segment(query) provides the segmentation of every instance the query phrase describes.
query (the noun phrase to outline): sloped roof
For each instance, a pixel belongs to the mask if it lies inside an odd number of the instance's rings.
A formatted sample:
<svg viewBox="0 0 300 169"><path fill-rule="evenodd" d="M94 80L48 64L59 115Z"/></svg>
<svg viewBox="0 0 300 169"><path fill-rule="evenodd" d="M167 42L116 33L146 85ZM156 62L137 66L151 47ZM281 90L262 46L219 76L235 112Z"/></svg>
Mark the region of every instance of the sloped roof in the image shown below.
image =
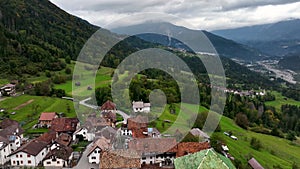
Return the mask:
<svg viewBox="0 0 300 169"><path fill-rule="evenodd" d="M31 141L26 144L25 144L19 148L11 154L9 155L11 156L20 152L22 152L35 156L39 154L43 149L47 147L48 143L47 143L36 139Z"/></svg>
<svg viewBox="0 0 300 169"><path fill-rule="evenodd" d="M229 159L217 153L212 149L207 149L209 150L204 150L196 153L180 157L175 159L174 163L175 165L175 169L183 169L181 168L188 169L235 169L235 167Z"/></svg>
<svg viewBox="0 0 300 169"><path fill-rule="evenodd" d="M264 169L255 158L251 158L248 162L249 165L254 169Z"/></svg>
<svg viewBox="0 0 300 169"><path fill-rule="evenodd" d="M58 115L54 112L43 112L40 116L39 121L51 121Z"/></svg>
<svg viewBox="0 0 300 169"><path fill-rule="evenodd" d="M156 153L173 152L177 152L173 149L172 149L177 143L175 138L144 138L142 139L134 139L130 141L128 145L129 147L129 149L137 151L139 153Z"/></svg>
<svg viewBox="0 0 300 169"><path fill-rule="evenodd" d="M70 135L65 133L61 133L56 139L55 141L60 144L65 146L69 146L72 140L72 137Z"/></svg>
<svg viewBox="0 0 300 169"><path fill-rule="evenodd" d="M75 132L76 130L77 125L79 122L80 121L76 118L55 118L51 123L51 127L50 129L57 132Z"/></svg>
<svg viewBox="0 0 300 169"><path fill-rule="evenodd" d="M109 126L107 126L105 127L98 132L96 133L96 137L100 137L102 136L109 140L111 140L116 136L117 130Z"/></svg>
<svg viewBox="0 0 300 169"><path fill-rule="evenodd" d="M176 152L176 157L180 157L185 155L188 154L196 153L197 152L208 149L210 148L210 144L207 142L181 142L183 143L179 143L171 150Z"/></svg>
<svg viewBox="0 0 300 169"><path fill-rule="evenodd" d="M139 155L136 151L132 150L120 150L122 149L118 150L105 151L101 153L100 164L99 168L100 167L102 169L111 169L130 168L141 168L140 160L140 156Z"/></svg>
<svg viewBox="0 0 300 169"><path fill-rule="evenodd" d="M194 128L189 132L194 136L202 137L206 138L210 138L207 133L204 132L198 128Z"/></svg>
<svg viewBox="0 0 300 169"><path fill-rule="evenodd" d="M5 137L7 137L11 135L21 135L24 131L20 126L18 122L10 119L5 119L0 123L0 127L2 130L0 132L0 136Z"/></svg>
<svg viewBox="0 0 300 169"><path fill-rule="evenodd" d="M19 123L17 121L9 119L10 118L8 118L4 119L2 122L1 120L0 127L0 128L4 129L10 126L15 125L19 125Z"/></svg>
<svg viewBox="0 0 300 169"><path fill-rule="evenodd" d="M71 148L67 146L60 145L60 146L55 149L50 151L46 156L44 159L45 160L50 158L53 157L65 160L67 161L71 155L73 151L72 148Z"/></svg>
<svg viewBox="0 0 300 169"><path fill-rule="evenodd" d="M110 140L109 140L104 137L101 137L97 139L93 144L93 145L90 150L87 156L89 156L96 148L100 148L102 151L107 150L111 148Z"/></svg>
<svg viewBox="0 0 300 169"><path fill-rule="evenodd" d="M48 144L49 144L56 139L56 133L54 131L50 131L50 132L45 133L40 136L41 137L39 137L35 139L39 141L46 142Z"/></svg>
<svg viewBox="0 0 300 169"><path fill-rule="evenodd" d="M144 103L141 101L137 101L135 102L134 100L132 104L133 108L143 108L144 107Z"/></svg>
<svg viewBox="0 0 300 169"><path fill-rule="evenodd" d="M148 124L148 117L146 116L139 115L135 117L128 118L127 123L128 124L127 127L129 130L139 128L147 128Z"/></svg>
<svg viewBox="0 0 300 169"><path fill-rule="evenodd" d="M102 105L100 109L103 111L104 110L116 110L116 104L109 100L107 101Z"/></svg>

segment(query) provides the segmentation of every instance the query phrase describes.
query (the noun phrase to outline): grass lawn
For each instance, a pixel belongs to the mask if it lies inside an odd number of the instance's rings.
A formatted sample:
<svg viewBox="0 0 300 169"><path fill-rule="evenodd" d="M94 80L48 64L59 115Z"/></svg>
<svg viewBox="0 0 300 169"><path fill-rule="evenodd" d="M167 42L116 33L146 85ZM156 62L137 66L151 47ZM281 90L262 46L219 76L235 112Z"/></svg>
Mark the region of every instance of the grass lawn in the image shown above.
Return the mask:
<svg viewBox="0 0 300 169"><path fill-rule="evenodd" d="M300 106L300 101L296 101L292 99L288 98L284 96L280 93L273 91L272 94L275 95L276 100L274 101L269 101L264 103L268 106L272 106L275 107L278 112L281 112L281 106L287 104Z"/></svg>
<svg viewBox="0 0 300 169"><path fill-rule="evenodd" d="M266 168L273 168L274 165L278 165L285 169L290 169L295 161L299 167L300 165L300 146L294 145L288 140L268 135L253 132L244 130L236 125L233 120L223 116L221 122L220 121L222 132L217 134L221 135L225 139L230 150L229 153L233 155L237 159L241 160L243 164L246 164L249 157L255 157L258 162ZM263 146L263 148L259 151L253 149L250 145L250 141L252 137L254 137L260 140ZM227 131L232 131L233 135L237 136L239 140L234 140L227 136L223 134L224 131L229 132Z"/></svg>
<svg viewBox="0 0 300 169"><path fill-rule="evenodd" d="M88 86L93 86L93 84L95 84L95 88L106 86L108 86L111 82L111 75L114 70L115 69L105 67L101 67L101 68L97 73L97 75L95 79L93 73L90 73L87 71L82 70L81 79L76 81L76 82L80 82L82 84L79 86L75 86L72 80L70 80L63 84L60 84L53 86L57 89L61 89L65 90L68 95L71 96L72 94L72 86L74 85L74 93L77 95L86 97L91 95L94 90L87 90Z"/></svg>
<svg viewBox="0 0 300 169"><path fill-rule="evenodd" d="M167 132L164 134L171 134L175 132L178 128L181 131L183 131L190 128L191 126L189 125L192 125L188 123L188 120L196 115L197 115L198 112L202 112L209 111L204 107L200 106L198 111L196 109L195 105L194 105L183 103L182 106L182 110L188 110L180 112L180 104L175 104L176 112L175 114L171 114L169 110L169 106L168 104L163 112L164 113L158 113L156 112L152 114L155 115L159 118L158 119L156 122L156 126L155 126L158 130L162 132ZM166 120L171 121L169 122L163 122Z"/></svg>
<svg viewBox="0 0 300 169"><path fill-rule="evenodd" d="M76 115L72 101L57 98L47 97L37 96L21 95L23 96L15 97L10 97L0 102L0 107L5 109L9 113L10 118L19 122L22 124L24 129L31 129L31 127L37 123L39 117L42 112L59 112L57 113L64 112L67 118L68 117L76 117ZM10 114L12 112L16 112L16 114L14 115ZM36 115L35 112L35 108L37 111ZM20 107L23 103L25 105L21 106ZM28 103L30 104L25 104L24 103ZM69 108L69 113L68 110L68 106Z"/></svg>
<svg viewBox="0 0 300 169"><path fill-rule="evenodd" d="M247 160L251 157L255 157L265 168L273 168L273 165L278 165L285 169L290 169L294 161L300 167L300 147L288 140L268 135L253 132L245 130L236 125L233 120L223 116L220 122L222 132L217 132L216 134L224 138L230 150L229 153L239 160L245 165L247 164ZM197 113L196 106L191 104L183 104L182 111L187 111L190 113L183 113L183 117L177 117L177 113L175 115L171 114L168 110L165 110L159 118L156 127L161 131L165 131L168 127L173 128L183 129L185 127L191 127L189 126L182 126L182 124L174 121L179 118L186 120L191 117L187 114ZM260 140L263 146L263 148L259 151L255 150L250 146L250 142L252 137L254 137ZM225 132L232 131L234 135L238 137L238 140L234 140L227 136L223 134L224 130ZM168 119L172 122L166 124L164 129L161 124L164 119ZM209 111L204 107L200 107L199 112ZM179 112L179 105L176 105L177 109L176 113L177 112Z"/></svg>

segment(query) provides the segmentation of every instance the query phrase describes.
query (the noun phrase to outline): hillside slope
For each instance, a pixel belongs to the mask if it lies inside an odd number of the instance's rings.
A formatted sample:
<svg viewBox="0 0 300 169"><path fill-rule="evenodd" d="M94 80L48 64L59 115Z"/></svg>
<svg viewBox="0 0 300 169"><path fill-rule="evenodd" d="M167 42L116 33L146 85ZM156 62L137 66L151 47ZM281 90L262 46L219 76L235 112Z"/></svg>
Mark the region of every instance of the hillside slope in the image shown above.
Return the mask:
<svg viewBox="0 0 300 169"><path fill-rule="evenodd" d="M300 19L290 19L292 20L283 21L271 24L267 24L238 28L234 29L220 30L212 31L216 34L236 41L250 46L258 49L265 53L266 53L272 56L283 56L292 53L299 53L300 51Z"/></svg>
<svg viewBox="0 0 300 169"><path fill-rule="evenodd" d="M65 12L47 0L0 0L0 7L1 16L0 25L0 65L1 74L35 74L42 70L61 70L66 65L58 58L76 58L87 39L99 28L88 23L88 22L73 16Z"/></svg>
<svg viewBox="0 0 300 169"><path fill-rule="evenodd" d="M246 46L227 39L221 37L206 31L194 30L189 29L181 26L177 26L170 23L164 22L159 23L147 23L135 25L133 26L121 27L113 29L112 31L117 33L124 34L132 35L138 32L162 32L169 33L175 35L179 35L185 38L188 37L189 41L193 41L193 38L200 33L204 33L211 42L217 51L219 55L224 56L229 58L233 58L250 61L255 60L259 60L263 58L263 55L259 51ZM186 50L190 50L187 46L178 40L174 39L170 39L169 37L161 35L153 34L141 34L137 36L147 41L159 43L165 46L168 46L176 48L182 48ZM206 51L208 50L207 45L203 44L199 46L200 50L195 52L202 52L213 53L210 51Z"/></svg>

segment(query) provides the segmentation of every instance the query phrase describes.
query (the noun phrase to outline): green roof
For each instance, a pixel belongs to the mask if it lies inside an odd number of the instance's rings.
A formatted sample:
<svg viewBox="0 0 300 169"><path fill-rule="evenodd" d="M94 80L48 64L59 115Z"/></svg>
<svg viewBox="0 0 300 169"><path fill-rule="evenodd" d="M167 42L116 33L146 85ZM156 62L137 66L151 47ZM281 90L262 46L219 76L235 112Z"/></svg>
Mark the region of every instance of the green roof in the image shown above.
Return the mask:
<svg viewBox="0 0 300 169"><path fill-rule="evenodd" d="M175 159L175 169L236 169L235 167L229 159L217 153L212 149L207 149L209 150L205 150L192 154L188 155L178 158Z"/></svg>

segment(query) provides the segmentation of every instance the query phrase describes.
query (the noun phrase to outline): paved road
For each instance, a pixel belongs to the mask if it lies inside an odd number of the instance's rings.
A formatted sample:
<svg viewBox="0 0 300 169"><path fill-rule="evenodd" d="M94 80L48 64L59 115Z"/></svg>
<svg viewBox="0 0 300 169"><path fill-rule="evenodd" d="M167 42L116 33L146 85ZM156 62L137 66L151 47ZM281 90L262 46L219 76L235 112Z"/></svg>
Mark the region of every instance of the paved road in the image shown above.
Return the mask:
<svg viewBox="0 0 300 169"><path fill-rule="evenodd" d="M92 148L93 143L92 143L88 145L86 149L83 153L81 158L80 159L78 163L75 167L72 168L74 169L95 169L99 168L99 164L90 164L88 161L87 154L89 153L91 146ZM63 168L66 169L70 169L68 168Z"/></svg>
<svg viewBox="0 0 300 169"><path fill-rule="evenodd" d="M88 101L92 99L91 97L88 98L83 100L78 103L80 104L87 107L94 109L98 109L100 107L86 103ZM116 123L118 124L122 123L126 124L127 123L127 119L131 117L122 111L121 110L117 110L116 114L117 113L122 116L124 120L123 121Z"/></svg>
<svg viewBox="0 0 300 169"><path fill-rule="evenodd" d="M99 107L97 106L86 103L88 101L92 99L91 97L88 98L83 100L78 103L80 104L87 107L94 109L97 109Z"/></svg>

